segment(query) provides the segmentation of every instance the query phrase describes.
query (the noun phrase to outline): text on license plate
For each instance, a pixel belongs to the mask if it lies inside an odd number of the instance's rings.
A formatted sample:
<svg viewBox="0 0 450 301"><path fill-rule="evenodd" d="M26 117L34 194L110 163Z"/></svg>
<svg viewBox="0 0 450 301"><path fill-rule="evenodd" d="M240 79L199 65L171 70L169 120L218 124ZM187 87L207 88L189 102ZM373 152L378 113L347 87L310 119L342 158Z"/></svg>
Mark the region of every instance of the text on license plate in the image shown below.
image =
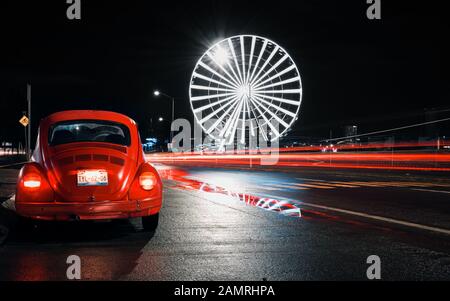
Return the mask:
<svg viewBox="0 0 450 301"><path fill-rule="evenodd" d="M107 171L103 170L81 170L77 172L77 185L80 186L104 186L108 185L108 176Z"/></svg>

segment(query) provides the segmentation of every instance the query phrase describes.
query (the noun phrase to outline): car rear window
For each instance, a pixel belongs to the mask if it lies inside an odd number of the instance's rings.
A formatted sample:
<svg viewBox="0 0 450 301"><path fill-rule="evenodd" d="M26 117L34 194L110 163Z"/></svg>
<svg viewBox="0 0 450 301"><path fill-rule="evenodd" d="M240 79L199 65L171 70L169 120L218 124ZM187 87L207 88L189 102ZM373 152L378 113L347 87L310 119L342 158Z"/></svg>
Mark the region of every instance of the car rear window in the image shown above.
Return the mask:
<svg viewBox="0 0 450 301"><path fill-rule="evenodd" d="M76 120L72 121L67 121L54 124L49 130L48 141L49 145L53 146L58 145L77 142L103 142L126 146L129 146L131 141L130 136L130 132L127 126L116 122L97 120Z"/></svg>

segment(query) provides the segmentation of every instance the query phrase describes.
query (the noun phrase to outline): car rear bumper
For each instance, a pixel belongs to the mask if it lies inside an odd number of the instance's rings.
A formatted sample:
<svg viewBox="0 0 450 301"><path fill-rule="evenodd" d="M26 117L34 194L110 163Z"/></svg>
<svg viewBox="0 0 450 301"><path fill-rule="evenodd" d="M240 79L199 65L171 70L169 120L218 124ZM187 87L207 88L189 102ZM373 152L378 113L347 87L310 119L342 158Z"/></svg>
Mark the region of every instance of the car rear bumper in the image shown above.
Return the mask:
<svg viewBox="0 0 450 301"><path fill-rule="evenodd" d="M35 219L46 220L89 220L116 219L138 217L152 215L159 212L162 204L162 198L151 198L153 199L118 201L104 201L80 203L68 202L50 202L28 203L16 203L16 210L19 215Z"/></svg>

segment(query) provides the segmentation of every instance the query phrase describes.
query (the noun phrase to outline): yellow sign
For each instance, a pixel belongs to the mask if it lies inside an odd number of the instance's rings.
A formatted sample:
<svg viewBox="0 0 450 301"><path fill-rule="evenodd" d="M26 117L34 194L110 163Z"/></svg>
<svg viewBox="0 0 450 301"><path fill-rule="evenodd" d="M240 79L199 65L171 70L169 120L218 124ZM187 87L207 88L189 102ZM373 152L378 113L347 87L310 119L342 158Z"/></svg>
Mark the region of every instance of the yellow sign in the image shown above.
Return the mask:
<svg viewBox="0 0 450 301"><path fill-rule="evenodd" d="M28 117L24 115L19 121L25 128L29 123L29 119Z"/></svg>

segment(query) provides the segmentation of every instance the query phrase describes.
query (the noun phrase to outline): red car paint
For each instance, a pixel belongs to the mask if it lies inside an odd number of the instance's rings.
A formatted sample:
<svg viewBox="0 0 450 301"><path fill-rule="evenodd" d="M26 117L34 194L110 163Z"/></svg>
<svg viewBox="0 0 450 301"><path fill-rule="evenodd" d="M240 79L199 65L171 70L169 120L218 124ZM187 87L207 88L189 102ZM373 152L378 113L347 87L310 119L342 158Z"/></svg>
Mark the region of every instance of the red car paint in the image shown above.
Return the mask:
<svg viewBox="0 0 450 301"><path fill-rule="evenodd" d="M162 203L162 182L156 170L145 159L136 123L127 116L117 113L105 111L83 110L74 110L55 113L41 120L36 147L30 162L25 164L20 171L17 183L15 199L17 214L35 219L52 220L90 219L92 220L154 216L159 213ZM106 141L77 141L66 142L55 145L50 145L49 134L55 125L75 122L97 123L110 122L121 126L125 133L129 130L127 145ZM107 173L107 184L91 186L80 186L78 173L84 170L101 170ZM93 131L89 127L83 127L84 131ZM142 184L145 179L146 186Z"/></svg>

